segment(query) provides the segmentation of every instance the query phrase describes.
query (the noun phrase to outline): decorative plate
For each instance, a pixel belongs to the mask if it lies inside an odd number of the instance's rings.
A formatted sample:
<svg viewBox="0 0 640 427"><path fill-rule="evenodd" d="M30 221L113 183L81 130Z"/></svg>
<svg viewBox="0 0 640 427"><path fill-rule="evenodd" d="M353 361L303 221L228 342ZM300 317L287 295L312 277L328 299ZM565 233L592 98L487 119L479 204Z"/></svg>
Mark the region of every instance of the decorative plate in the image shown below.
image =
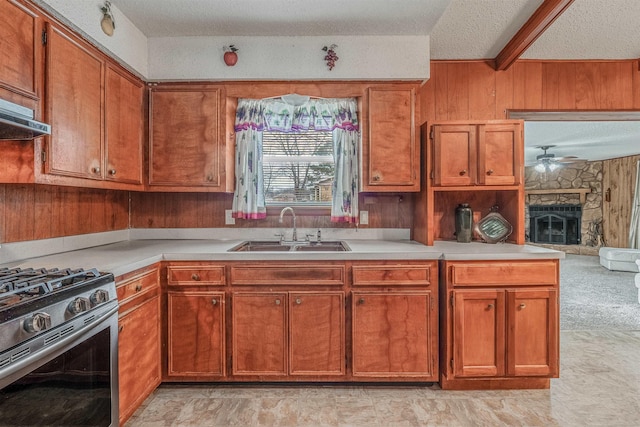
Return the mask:
<svg viewBox="0 0 640 427"><path fill-rule="evenodd" d="M513 227L503 216L496 212L491 212L474 225L474 231L487 243L496 243L504 241L513 231Z"/></svg>

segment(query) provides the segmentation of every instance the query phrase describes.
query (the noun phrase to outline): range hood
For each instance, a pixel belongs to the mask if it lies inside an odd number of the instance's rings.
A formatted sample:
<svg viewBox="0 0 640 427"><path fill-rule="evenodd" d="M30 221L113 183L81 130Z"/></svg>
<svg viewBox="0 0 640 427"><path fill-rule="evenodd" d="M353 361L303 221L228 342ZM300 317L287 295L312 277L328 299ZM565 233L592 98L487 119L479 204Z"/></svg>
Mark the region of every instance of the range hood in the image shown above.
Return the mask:
<svg viewBox="0 0 640 427"><path fill-rule="evenodd" d="M49 135L51 132L51 126L34 120L34 111L28 108L0 99L0 140L30 140L43 135Z"/></svg>

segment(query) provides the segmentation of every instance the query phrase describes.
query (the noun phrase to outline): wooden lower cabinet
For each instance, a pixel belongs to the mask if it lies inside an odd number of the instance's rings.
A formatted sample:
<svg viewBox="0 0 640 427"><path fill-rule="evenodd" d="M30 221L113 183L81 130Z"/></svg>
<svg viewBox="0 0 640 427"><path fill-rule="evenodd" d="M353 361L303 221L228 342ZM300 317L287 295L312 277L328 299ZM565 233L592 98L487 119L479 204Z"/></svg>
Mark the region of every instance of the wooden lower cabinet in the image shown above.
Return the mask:
<svg viewBox="0 0 640 427"><path fill-rule="evenodd" d="M406 291L378 292L356 291L352 294L352 369L354 377L414 377L426 380L437 380L436 348L433 333L437 333L437 319L432 302L432 293L428 291Z"/></svg>
<svg viewBox="0 0 640 427"><path fill-rule="evenodd" d="M441 309L441 334L444 339L442 359L445 363L441 373L441 384L443 388L479 389L488 388L549 388L549 378L559 377L558 260L543 260L539 261L505 261L445 262L446 283L441 292L445 295Z"/></svg>
<svg viewBox="0 0 640 427"><path fill-rule="evenodd" d="M340 291L300 292L234 292L232 299L232 374L239 376L283 376L292 377L344 375L345 370L344 309L344 293Z"/></svg>
<svg viewBox="0 0 640 427"><path fill-rule="evenodd" d="M225 376L225 293L220 291L180 291L168 291L167 296L167 356L168 360L167 371L167 377L190 377L200 379L213 379Z"/></svg>
<svg viewBox="0 0 640 427"><path fill-rule="evenodd" d="M119 421L121 425L128 419L161 382L161 362L160 293L157 268L150 271L134 276L117 284L117 290L120 306L118 348L119 401Z"/></svg>

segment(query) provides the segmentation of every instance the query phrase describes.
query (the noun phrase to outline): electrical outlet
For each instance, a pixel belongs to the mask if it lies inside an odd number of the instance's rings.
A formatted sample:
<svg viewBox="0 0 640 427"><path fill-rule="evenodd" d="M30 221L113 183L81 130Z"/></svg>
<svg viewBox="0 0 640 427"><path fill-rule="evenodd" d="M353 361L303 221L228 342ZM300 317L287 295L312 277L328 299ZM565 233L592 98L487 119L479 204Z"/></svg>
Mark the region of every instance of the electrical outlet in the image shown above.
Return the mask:
<svg viewBox="0 0 640 427"><path fill-rule="evenodd" d="M370 222L369 221L368 211L360 211L360 224L365 225L366 225Z"/></svg>
<svg viewBox="0 0 640 427"><path fill-rule="evenodd" d="M225 224L227 225L231 225L235 224L235 218L233 218L232 214L232 210L225 210Z"/></svg>

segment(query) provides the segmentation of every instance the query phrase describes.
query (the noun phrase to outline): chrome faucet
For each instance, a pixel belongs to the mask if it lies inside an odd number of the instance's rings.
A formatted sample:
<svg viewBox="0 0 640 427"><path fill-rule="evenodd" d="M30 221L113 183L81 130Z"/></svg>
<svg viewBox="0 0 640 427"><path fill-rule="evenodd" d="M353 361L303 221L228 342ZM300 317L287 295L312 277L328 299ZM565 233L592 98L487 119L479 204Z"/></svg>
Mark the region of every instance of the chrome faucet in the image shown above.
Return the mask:
<svg viewBox="0 0 640 427"><path fill-rule="evenodd" d="M297 241L296 217L295 213L292 207L286 207L281 210L279 219L279 223L283 224L283 219L285 212L290 211L292 215L293 221L293 228L292 241Z"/></svg>

